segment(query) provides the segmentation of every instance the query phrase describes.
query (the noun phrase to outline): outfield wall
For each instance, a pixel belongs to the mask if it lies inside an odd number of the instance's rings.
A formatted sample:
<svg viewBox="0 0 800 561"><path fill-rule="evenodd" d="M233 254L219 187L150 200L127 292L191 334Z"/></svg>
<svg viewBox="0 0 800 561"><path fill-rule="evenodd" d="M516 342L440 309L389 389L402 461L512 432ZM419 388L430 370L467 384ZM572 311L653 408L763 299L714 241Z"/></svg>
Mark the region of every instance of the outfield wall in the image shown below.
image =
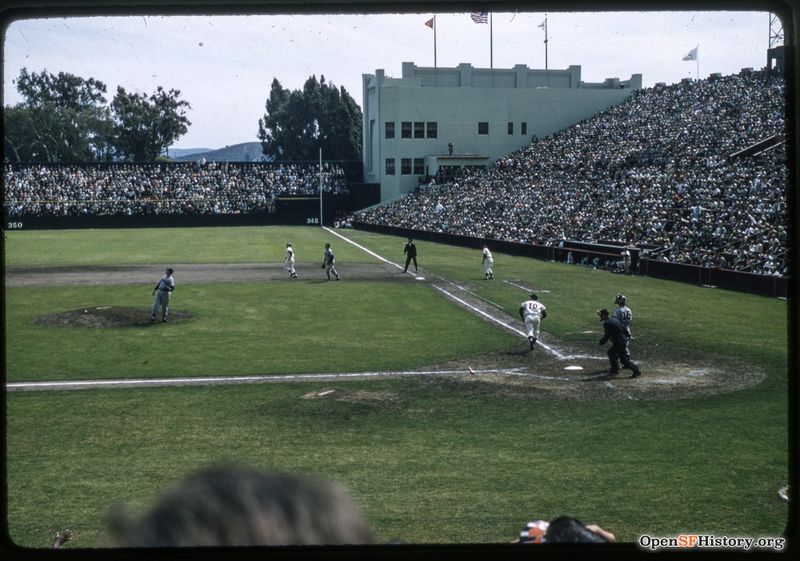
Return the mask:
<svg viewBox="0 0 800 561"><path fill-rule="evenodd" d="M479 252L484 242L488 242L492 251L509 254L536 258L549 261L566 262L568 254L572 253L575 264L585 257L591 260L597 258L605 262L619 261L622 244L593 244L585 242L565 242L564 246L545 246L497 240L488 240L452 234L424 231L354 222L353 227L357 229L390 235L400 236L439 243L472 248ZM773 297L788 298L789 278L768 276L730 270L654 260L639 256L639 248L629 248L632 259L632 270L641 275L662 279Z"/></svg>
<svg viewBox="0 0 800 561"><path fill-rule="evenodd" d="M81 229L173 227L279 225L320 225L320 201L318 196L281 196L276 198L274 212L239 214L196 214L106 215L44 216L28 215L4 216L3 230ZM373 204L378 192L376 187L368 184L355 185L349 193L333 195L324 194L322 202L323 224L332 226L337 216L349 213L355 204L366 206Z"/></svg>

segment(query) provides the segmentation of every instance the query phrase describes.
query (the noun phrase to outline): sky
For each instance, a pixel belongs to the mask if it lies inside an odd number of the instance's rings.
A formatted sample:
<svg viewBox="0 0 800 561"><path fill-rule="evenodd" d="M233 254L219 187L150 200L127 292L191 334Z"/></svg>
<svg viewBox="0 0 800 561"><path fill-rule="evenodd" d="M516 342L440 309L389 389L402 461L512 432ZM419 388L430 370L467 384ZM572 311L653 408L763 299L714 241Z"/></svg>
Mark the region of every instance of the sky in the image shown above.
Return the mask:
<svg viewBox="0 0 800 561"><path fill-rule="evenodd" d="M424 24L435 14L423 13L384 14L128 16L21 19L10 22L4 33L3 105L13 105L21 101L14 82L23 66L30 72L70 73L86 79L91 77L106 83L109 103L119 85L129 92L152 94L158 86L178 90L191 107L187 114L192 126L171 148L217 148L257 140L258 120L263 117L270 86L275 77L286 89L300 89L310 75L325 76L326 81L345 88L358 104L362 104L362 76L383 69L388 77L401 77L402 62L434 67L434 31ZM474 24L468 12L436 13L435 53L437 67L454 67L463 62L481 68L510 68L517 64L545 69L545 31L539 26L547 20L547 67L555 70L579 64L583 82L601 82L608 78L629 79L632 74L642 74L644 88L717 73L734 74L745 68L761 69L766 65L770 23L769 12L712 11L682 12L525 12L492 13L491 24ZM682 60L694 47L698 47L698 61Z"/></svg>

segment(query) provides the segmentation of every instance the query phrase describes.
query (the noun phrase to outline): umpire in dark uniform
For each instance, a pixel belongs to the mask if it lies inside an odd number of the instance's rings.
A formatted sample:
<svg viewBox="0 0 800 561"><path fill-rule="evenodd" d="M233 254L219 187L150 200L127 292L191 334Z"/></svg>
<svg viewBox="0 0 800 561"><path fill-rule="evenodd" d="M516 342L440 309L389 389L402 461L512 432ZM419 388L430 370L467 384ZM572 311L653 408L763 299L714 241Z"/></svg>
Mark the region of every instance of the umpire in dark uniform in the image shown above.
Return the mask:
<svg viewBox="0 0 800 561"><path fill-rule="evenodd" d="M418 270L417 257L417 250L412 238L409 237L407 243L404 248L404 253L406 257L405 265L403 273L407 272L410 263L413 259L413 261L415 268L415 274Z"/></svg>
<svg viewBox="0 0 800 561"><path fill-rule="evenodd" d="M630 360L630 356L628 348L628 339L624 328L619 320L614 317L609 317L609 313L607 309L601 309L597 313L603 323L604 331L604 335L599 342L600 346L611 340L612 346L608 351L608 355L610 363L610 368L609 375L618 375L620 362L624 368L632 370L632 378L638 378L641 374L639 367Z"/></svg>

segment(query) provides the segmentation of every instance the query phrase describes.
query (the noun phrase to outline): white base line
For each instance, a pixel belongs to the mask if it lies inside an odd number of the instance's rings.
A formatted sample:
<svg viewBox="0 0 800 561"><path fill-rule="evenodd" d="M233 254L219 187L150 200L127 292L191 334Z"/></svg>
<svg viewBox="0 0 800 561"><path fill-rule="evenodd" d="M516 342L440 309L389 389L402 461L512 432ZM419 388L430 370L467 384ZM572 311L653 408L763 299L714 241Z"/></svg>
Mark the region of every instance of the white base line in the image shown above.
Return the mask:
<svg viewBox="0 0 800 561"><path fill-rule="evenodd" d="M505 308L501 305L488 299L477 294L459 285L452 281L447 280L447 282L462 291L488 303L493 306L501 310L505 311Z"/></svg>
<svg viewBox="0 0 800 561"><path fill-rule="evenodd" d="M395 267L399 269L403 269L402 266L383 257L363 246L327 227L323 226L322 228L326 231L336 236L381 261L387 264ZM418 275L407 271L406 273L416 277Z"/></svg>
<svg viewBox="0 0 800 561"><path fill-rule="evenodd" d="M533 292L542 293L548 293L551 291L547 290L540 290L536 291L533 289L528 288L513 282L507 280L503 280L503 282L512 286L516 288L518 288L529 293Z"/></svg>
<svg viewBox="0 0 800 561"><path fill-rule="evenodd" d="M491 321L496 323L510 331L519 335L527 341L527 337L526 333L487 313L477 308L443 288L434 284L433 287L443 293L450 298L458 302L469 309ZM536 346L539 346L560 360L591 359L601 359L601 357L597 357L585 355L566 355L553 348L545 343L538 341Z"/></svg>
<svg viewBox="0 0 800 561"><path fill-rule="evenodd" d="M433 288L437 290L476 313L497 324L527 339L527 335L522 331L491 315L477 308L445 289L433 283ZM541 345L545 348L550 348L543 345Z"/></svg>
<svg viewBox="0 0 800 561"><path fill-rule="evenodd" d="M6 391L18 391L88 389L159 386L181 386L223 384L272 383L312 381L331 381L351 379L359 379L424 376L449 376L489 374L507 374L524 375L526 368L511 368L507 369L457 370L366 372L280 375L198 377L113 380L98 380L10 383L6 385Z"/></svg>
<svg viewBox="0 0 800 561"><path fill-rule="evenodd" d="M435 284L431 286L440 291L477 313L515 333L527 340L527 335L518 329L482 311ZM394 266L398 268L402 267L377 254L365 247L353 241L331 229L323 226L323 229L367 253L383 262ZM602 360L602 357L598 357L585 355L565 355L540 341L537 344L561 360L590 359ZM461 289L467 291L451 281L446 281ZM486 300L496 306L501 307L487 300Z"/></svg>

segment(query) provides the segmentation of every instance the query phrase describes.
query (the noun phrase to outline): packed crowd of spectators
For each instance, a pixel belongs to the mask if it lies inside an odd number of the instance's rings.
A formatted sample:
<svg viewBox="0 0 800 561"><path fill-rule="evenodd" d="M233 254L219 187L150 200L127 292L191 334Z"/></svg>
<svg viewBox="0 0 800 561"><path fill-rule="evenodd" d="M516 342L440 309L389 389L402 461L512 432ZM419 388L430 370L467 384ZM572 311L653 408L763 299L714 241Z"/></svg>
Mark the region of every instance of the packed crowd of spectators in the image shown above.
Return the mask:
<svg viewBox="0 0 800 561"><path fill-rule="evenodd" d="M4 171L4 198L7 216L11 217L28 215L43 216L189 214L241 214L273 211L276 197L287 195L318 195L320 184L319 164L313 163L279 164L275 163L172 163L60 166L33 165L19 166L6 164ZM343 167L334 163L323 163L322 186L324 192L337 193L347 188Z"/></svg>
<svg viewBox="0 0 800 561"><path fill-rule="evenodd" d="M786 198L788 165L785 143L753 157L729 158L735 153L773 135L785 133L785 83L783 77L763 71L743 71L739 74L637 90L623 103L503 157L485 172L468 171L456 181L415 192L384 206L357 213L354 221L421 230L544 245L558 245L561 241L612 242L653 248L651 258L774 275L789 275L786 252L788 243Z"/></svg>

